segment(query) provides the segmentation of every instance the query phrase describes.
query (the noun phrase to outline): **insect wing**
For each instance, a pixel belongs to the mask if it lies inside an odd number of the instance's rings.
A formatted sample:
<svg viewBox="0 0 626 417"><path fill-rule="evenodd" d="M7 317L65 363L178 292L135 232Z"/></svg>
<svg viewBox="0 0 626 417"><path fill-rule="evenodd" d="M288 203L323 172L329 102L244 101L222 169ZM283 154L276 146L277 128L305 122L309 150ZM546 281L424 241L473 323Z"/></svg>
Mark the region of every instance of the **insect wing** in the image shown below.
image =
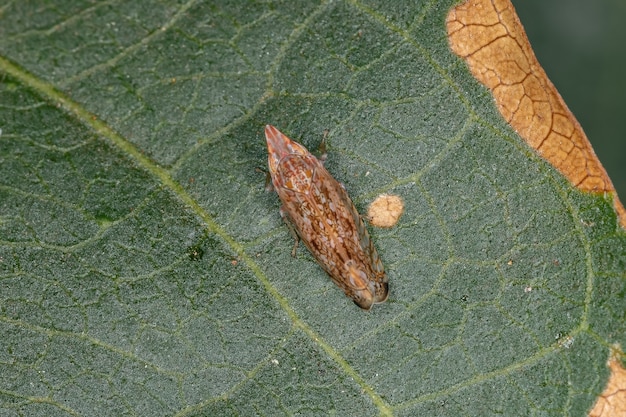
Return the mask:
<svg viewBox="0 0 626 417"><path fill-rule="evenodd" d="M337 182L324 167L320 161L311 154L301 145L293 141L269 124L265 130L268 149L268 163L273 184L283 204L281 211L293 225L297 233L318 262L338 286L362 308L367 309L371 308L372 304L385 301L388 293L387 279L381 262L361 218L342 185Z"/></svg>

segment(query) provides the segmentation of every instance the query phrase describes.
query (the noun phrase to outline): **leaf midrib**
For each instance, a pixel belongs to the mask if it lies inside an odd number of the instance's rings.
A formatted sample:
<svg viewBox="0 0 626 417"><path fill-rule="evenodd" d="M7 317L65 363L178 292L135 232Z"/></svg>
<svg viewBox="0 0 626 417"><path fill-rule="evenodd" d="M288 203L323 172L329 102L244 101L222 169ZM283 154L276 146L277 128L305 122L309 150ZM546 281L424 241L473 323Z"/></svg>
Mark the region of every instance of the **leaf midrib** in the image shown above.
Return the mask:
<svg viewBox="0 0 626 417"><path fill-rule="evenodd" d="M124 153L132 158L144 169L154 177L167 189L177 196L182 203L190 208L206 225L209 231L220 237L237 255L253 273L289 317L295 327L300 329L332 359L348 376L352 378L371 399L374 405L378 408L381 415L386 416L393 416L390 405L385 401L374 390L337 350L332 347L329 343L296 313L287 300L271 283L269 279L254 260L247 255L242 245L220 227L204 208L176 181L172 177L168 171L153 161L134 145L119 134L110 126L88 111L79 103L72 100L49 83L27 72L3 57L0 57L0 70L18 80L50 102L55 103L84 125L94 130L100 138L106 138Z"/></svg>

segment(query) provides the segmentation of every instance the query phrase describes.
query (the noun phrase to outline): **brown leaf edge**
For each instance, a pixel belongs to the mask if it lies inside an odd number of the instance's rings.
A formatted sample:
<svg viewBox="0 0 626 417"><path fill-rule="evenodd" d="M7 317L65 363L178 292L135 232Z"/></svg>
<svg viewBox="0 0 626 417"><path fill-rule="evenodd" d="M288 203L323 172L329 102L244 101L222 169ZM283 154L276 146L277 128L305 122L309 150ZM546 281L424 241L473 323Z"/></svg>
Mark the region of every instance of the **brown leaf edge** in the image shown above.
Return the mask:
<svg viewBox="0 0 626 417"><path fill-rule="evenodd" d="M626 230L626 211L619 199L613 185L580 125L548 78L535 56L522 25L510 0L469 0L450 10L446 20L449 44L454 53L465 60L475 78L490 89L501 114L523 139L568 179L572 185L587 192L612 194L614 206L621 227Z"/></svg>
<svg viewBox="0 0 626 417"><path fill-rule="evenodd" d="M598 398L595 405L589 413L589 417L603 417L626 416L626 370L622 365L619 357L624 357L624 353L622 352L620 347L616 345L612 349L610 357L607 364L611 373L606 387L603 392Z"/></svg>

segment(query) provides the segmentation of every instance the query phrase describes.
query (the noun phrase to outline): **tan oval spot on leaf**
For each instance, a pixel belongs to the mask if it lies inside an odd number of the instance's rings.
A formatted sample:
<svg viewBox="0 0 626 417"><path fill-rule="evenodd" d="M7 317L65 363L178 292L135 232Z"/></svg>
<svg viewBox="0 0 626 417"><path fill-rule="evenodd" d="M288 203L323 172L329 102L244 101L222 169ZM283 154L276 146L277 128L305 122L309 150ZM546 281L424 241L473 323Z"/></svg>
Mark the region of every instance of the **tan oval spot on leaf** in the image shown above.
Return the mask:
<svg viewBox="0 0 626 417"><path fill-rule="evenodd" d="M385 194L381 194L371 203L368 209L368 219L373 226L384 228L389 228L395 225L398 221L404 210L404 204L401 198L397 195Z"/></svg>
<svg viewBox="0 0 626 417"><path fill-rule="evenodd" d="M536 59L523 28L510 0L469 0L450 11L446 20L449 42L452 50L466 61L474 77L491 90L501 114L526 142L557 169L575 186L584 191L600 193L611 192L614 197L614 205L619 217L621 226L626 229L626 211L617 196L608 175L599 161L581 127Z"/></svg>

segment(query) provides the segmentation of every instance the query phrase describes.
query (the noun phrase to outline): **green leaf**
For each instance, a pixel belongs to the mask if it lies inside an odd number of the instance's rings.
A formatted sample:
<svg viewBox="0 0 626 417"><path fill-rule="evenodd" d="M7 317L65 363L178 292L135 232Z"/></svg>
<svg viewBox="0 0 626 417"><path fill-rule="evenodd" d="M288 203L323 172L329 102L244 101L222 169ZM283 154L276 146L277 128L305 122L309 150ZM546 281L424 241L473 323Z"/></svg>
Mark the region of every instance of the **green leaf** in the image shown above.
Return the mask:
<svg viewBox="0 0 626 417"><path fill-rule="evenodd" d="M529 148L500 118L487 91L478 85L448 47L443 20L453 1L405 2L186 2L10 2L0 9L0 411L6 416L231 415L411 415L585 415L606 382L609 346L625 342L626 237L618 228L609 198L579 193ZM361 212L381 192L401 194L407 209L396 228L370 230L390 278L391 298L368 313L360 310L336 288L302 245L295 259L290 256L292 238L280 219L278 196L264 191L266 154L263 126L269 123L314 150L328 128L329 171L344 184Z"/></svg>

